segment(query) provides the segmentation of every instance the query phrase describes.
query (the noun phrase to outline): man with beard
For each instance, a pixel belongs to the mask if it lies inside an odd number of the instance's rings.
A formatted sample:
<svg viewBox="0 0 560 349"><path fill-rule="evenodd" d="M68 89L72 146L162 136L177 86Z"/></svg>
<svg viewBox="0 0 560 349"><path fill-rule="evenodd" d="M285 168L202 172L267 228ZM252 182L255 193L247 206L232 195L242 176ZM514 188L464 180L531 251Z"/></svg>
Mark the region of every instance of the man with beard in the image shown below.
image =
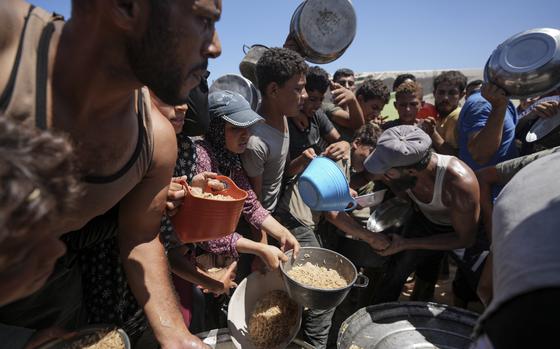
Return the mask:
<svg viewBox="0 0 560 349"><path fill-rule="evenodd" d="M172 126L160 115L152 115L149 94L140 87L147 85L166 103L176 105L184 103L190 90L196 86L206 71L207 59L219 56L221 49L214 26L221 13L221 0L161 1L153 0L99 1L73 0L71 19L66 23L56 16L21 0L11 0L0 3L0 21L4 24L0 30L0 108L6 116L40 128L55 129L66 133L75 145L75 153L82 176L83 198L70 214L52 227L58 236L81 228L89 221L116 206L119 223L119 245L129 283L138 302L142 305L157 339L163 348L198 348L203 346L200 340L189 333L183 322L169 278L169 272L162 245L158 237L159 227L176 154L176 143ZM30 297L0 309L0 320L5 323L36 329L54 326L78 327L82 320L79 283L76 279L77 263L67 255L43 289ZM79 244L99 240L99 228L77 233Z"/></svg>
<svg viewBox="0 0 560 349"><path fill-rule="evenodd" d="M458 71L446 71L437 76L434 80L433 85L433 92L435 100L435 107L438 113L437 119L432 117L426 118L422 124L422 128L430 135L434 149L440 154L457 155L458 151L458 138L457 123L461 109L459 102L465 94L465 90L467 79L465 75Z"/></svg>
<svg viewBox="0 0 560 349"><path fill-rule="evenodd" d="M391 189L398 194L405 194L412 202L416 208L413 217L404 227L401 235L391 235L391 245L378 253L392 256L374 297L374 303L396 301L409 274L416 269L418 277L427 282L434 284L437 279L440 260L444 251L466 248L475 242L477 235L480 209L479 198L479 187L475 175L469 167L455 157L434 153L431 149L431 139L425 132L415 126L403 125L387 129L379 139L376 149L366 160L364 165L367 171L375 175L382 176ZM434 288L426 292L425 298L430 298ZM472 259L467 256L463 259L471 263Z"/></svg>

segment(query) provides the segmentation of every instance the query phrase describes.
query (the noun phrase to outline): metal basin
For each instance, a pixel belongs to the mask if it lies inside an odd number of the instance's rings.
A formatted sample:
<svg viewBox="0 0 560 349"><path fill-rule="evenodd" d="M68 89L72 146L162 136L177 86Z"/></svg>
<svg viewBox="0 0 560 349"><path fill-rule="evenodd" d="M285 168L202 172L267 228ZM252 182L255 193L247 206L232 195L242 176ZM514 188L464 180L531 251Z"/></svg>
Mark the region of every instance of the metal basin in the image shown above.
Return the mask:
<svg viewBox="0 0 560 349"><path fill-rule="evenodd" d="M498 46L491 55L486 64L484 71L485 80L494 83L506 91L511 98L528 98L543 95L560 87L560 30L549 28L538 28L516 34Z"/></svg>
<svg viewBox="0 0 560 349"><path fill-rule="evenodd" d="M417 302L391 302L362 308L344 321L340 328L337 341L337 348L342 349L358 348L379 349L391 349L395 348L404 349L430 348L467 349L472 342L470 336L478 317L476 313L453 307L435 303Z"/></svg>
<svg viewBox="0 0 560 349"><path fill-rule="evenodd" d="M401 227L409 220L412 215L413 211L409 201L395 197L379 205L371 215L367 223L367 229L374 232L381 232L393 227Z"/></svg>
<svg viewBox="0 0 560 349"><path fill-rule="evenodd" d="M369 281L367 277L358 273L353 263L348 259L340 254L330 250L318 247L304 247L300 249L298 257L294 260L292 257L293 251L289 251L285 254L290 258L287 262L282 263L280 268L285 287L290 297L301 305L311 309L327 310L338 306L346 297L352 287L367 287ZM303 265L308 262L335 270L349 283L346 287L331 289L323 289L307 286L302 284L288 276L287 272L295 266Z"/></svg>
<svg viewBox="0 0 560 349"><path fill-rule="evenodd" d="M291 19L290 28L291 32L306 59L310 62L314 63L323 64L331 62L340 57L351 44L355 36L357 23L355 11L350 1L346 0L307 0L297 7Z"/></svg>
<svg viewBox="0 0 560 349"><path fill-rule="evenodd" d="M229 331L226 327L222 329L216 329L209 331L197 334L198 337L203 340L203 342L209 346L214 349L236 349ZM287 349L314 349L314 347L308 343L298 339L294 339L287 347Z"/></svg>
<svg viewBox="0 0 560 349"><path fill-rule="evenodd" d="M220 90L226 90L239 93L242 96L248 101L254 111L258 109L261 101L261 97L260 93L255 86L251 81L239 75L231 74L227 74L220 77L213 82L209 89L209 93L211 93Z"/></svg>

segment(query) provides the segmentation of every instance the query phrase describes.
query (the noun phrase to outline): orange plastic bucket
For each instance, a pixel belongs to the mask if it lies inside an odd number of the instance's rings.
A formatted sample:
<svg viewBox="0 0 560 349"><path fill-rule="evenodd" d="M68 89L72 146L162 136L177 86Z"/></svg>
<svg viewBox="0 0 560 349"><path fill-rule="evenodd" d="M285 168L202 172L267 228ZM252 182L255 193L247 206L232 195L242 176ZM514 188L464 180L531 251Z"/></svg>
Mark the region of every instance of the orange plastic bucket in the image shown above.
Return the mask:
<svg viewBox="0 0 560 349"><path fill-rule="evenodd" d="M183 203L176 214L171 219L173 224L178 238L184 243L196 242L216 239L225 236L234 232L236 228L243 209L244 202L247 197L247 192L241 189L227 176L217 176L216 179L223 182L226 188L220 191L214 191L208 185L203 191L207 193L231 196L234 200L222 200L210 198L205 198L193 195L191 191L191 187L184 181L181 183L187 192Z"/></svg>

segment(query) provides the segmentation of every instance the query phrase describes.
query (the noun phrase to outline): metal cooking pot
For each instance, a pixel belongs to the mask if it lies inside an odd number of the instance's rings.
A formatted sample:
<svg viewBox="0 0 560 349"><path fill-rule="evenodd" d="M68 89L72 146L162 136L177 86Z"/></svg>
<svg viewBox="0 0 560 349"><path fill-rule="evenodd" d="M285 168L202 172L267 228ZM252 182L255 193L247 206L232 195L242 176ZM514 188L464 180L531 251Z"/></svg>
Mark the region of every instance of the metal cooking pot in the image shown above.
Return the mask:
<svg viewBox="0 0 560 349"><path fill-rule="evenodd" d="M64 338L58 338L49 341L39 346L38 349L58 349L71 348L77 346L79 342L83 340L92 336L101 331L107 331L113 329L111 325L91 325L75 331L69 336L65 336ZM114 330L116 330L120 337L125 348L126 349L130 349L132 348L130 340L128 336L123 329L118 328ZM94 343L89 343L90 346Z"/></svg>
<svg viewBox="0 0 560 349"><path fill-rule="evenodd" d="M261 97L260 93L255 86L251 81L241 76L233 74L227 74L220 77L213 82L209 89L209 94L218 90L227 90L238 93L244 97L249 103L255 112L258 108L261 101Z"/></svg>
<svg viewBox="0 0 560 349"><path fill-rule="evenodd" d="M256 86L258 86L258 80L256 74L256 65L258 61L265 51L269 48L261 44L256 44L249 47L244 44L243 48L245 55L241 62L240 61L239 69L242 76L248 79Z"/></svg>
<svg viewBox="0 0 560 349"><path fill-rule="evenodd" d="M503 89L513 98L528 98L543 95L560 87L560 30L549 28L538 28L516 34L498 46L493 52L487 62L484 71L485 80L494 83Z"/></svg>
<svg viewBox="0 0 560 349"><path fill-rule="evenodd" d="M409 201L401 198L395 197L379 205L373 212L367 222L367 229L374 232L381 232L393 227L402 227L412 216L413 210Z"/></svg>
<svg viewBox="0 0 560 349"><path fill-rule="evenodd" d="M381 349L387 349L398 348L402 349L427 348L467 349L472 341L470 337L478 316L476 313L453 307L435 303L417 302L391 302L362 308L344 321L340 328L337 341L337 348L342 349L356 348Z"/></svg>
<svg viewBox="0 0 560 349"><path fill-rule="evenodd" d="M196 336L203 340L203 342L209 346L214 349L236 349L236 347L233 343L229 330L226 328L221 329L216 329L201 333ZM308 343L298 339L294 339L287 347L287 349L314 349L314 347Z"/></svg>
<svg viewBox="0 0 560 349"><path fill-rule="evenodd" d="M357 24L356 15L353 6L349 0L307 0L298 6L292 16L290 27L290 31L305 57L309 62L321 64L332 62L341 56L350 45L355 37Z"/></svg>
<svg viewBox="0 0 560 349"><path fill-rule="evenodd" d="M318 247L302 247L296 260L292 259L293 250L286 253L289 259L287 262L283 262L280 267L285 287L290 297L301 305L311 309L327 310L338 306L346 297L352 287L367 287L369 281L367 277L358 273L355 267L351 261L340 254L330 250ZM304 285L291 278L287 273L295 266L304 265L306 262L336 270L340 275L348 281L348 285L344 287L335 289L321 289Z"/></svg>

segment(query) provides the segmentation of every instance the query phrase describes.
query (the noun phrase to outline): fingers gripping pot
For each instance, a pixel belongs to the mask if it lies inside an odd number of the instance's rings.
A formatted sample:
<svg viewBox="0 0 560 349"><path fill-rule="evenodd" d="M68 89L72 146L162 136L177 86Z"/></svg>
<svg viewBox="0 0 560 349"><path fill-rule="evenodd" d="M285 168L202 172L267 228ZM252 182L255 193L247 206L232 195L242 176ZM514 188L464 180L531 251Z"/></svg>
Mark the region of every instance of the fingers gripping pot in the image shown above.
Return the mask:
<svg viewBox="0 0 560 349"><path fill-rule="evenodd" d="M338 253L324 248L314 247L302 247L296 259L292 258L293 254L293 250L287 252L286 254L289 258L287 262L283 262L280 267L284 284L289 295L296 302L305 307L312 309L325 310L333 308L337 306L342 302L353 287L358 287L362 288L367 287L369 280L365 275L358 273L355 266L350 260ZM307 286L293 279L287 274L292 268L307 263L307 262L330 269L336 270L347 282L347 286L330 289L325 289Z"/></svg>
<svg viewBox="0 0 560 349"><path fill-rule="evenodd" d="M214 191L211 187L207 185L203 192L218 195L230 196L233 199L227 200L216 199L211 197L202 197L193 193L193 189L184 181L181 183L184 187L186 191L185 199L178 211L171 219L173 224L178 238L184 243L204 241L219 238L225 236L234 232L237 226L247 194L247 192L241 189L227 176L217 176L216 179L225 183L225 189L220 191Z"/></svg>

